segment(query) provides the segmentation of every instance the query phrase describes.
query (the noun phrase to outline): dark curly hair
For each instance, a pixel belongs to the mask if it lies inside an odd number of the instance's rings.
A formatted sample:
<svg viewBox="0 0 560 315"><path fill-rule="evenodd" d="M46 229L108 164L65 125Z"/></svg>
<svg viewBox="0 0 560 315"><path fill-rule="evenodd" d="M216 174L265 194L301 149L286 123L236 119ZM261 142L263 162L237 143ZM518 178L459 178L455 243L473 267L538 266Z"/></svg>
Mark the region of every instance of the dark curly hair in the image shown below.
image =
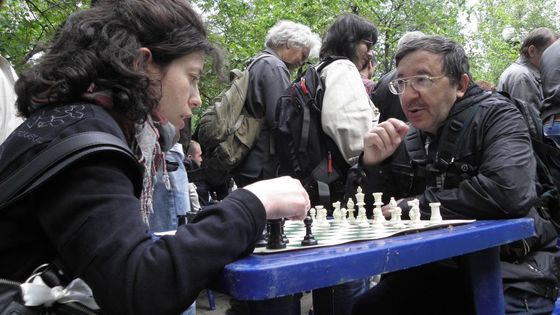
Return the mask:
<svg viewBox="0 0 560 315"><path fill-rule="evenodd" d="M214 59L214 70L220 72L223 62L221 51L208 41L207 30L197 13L183 0L98 0L92 8L75 13L58 29L47 50L36 66L21 74L16 86L18 111L26 118L42 106L54 106L80 100L81 96L92 83L101 90L107 90L112 93L113 103L112 111L121 117L136 122L142 122L158 103L160 96L151 89L152 83L144 69L145 65L142 60L135 59L139 48L145 47L151 50L154 63L164 68L175 59L191 53L202 52Z"/></svg>
<svg viewBox="0 0 560 315"><path fill-rule="evenodd" d="M320 54L320 58L323 59L329 56L343 56L351 60L355 59L356 53L356 48L360 41L365 40L370 41L372 46L376 43L378 38L378 30L371 22L355 14L346 14L338 17L335 21L329 28L323 38L321 50Z"/></svg>

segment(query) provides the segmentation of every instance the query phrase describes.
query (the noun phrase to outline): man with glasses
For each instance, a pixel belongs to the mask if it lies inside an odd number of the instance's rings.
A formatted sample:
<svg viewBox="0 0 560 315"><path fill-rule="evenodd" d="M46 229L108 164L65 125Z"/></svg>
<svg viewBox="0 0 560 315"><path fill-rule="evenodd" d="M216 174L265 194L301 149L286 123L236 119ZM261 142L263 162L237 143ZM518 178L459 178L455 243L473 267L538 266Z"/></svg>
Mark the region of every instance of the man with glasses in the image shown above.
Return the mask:
<svg viewBox="0 0 560 315"><path fill-rule="evenodd" d="M368 191L382 191L384 199L395 198L405 214L410 208L406 202L416 198L420 201L421 216L427 219L430 214L429 203L440 202L443 219L502 219L528 216L534 218L538 236L503 247L501 254L506 307L506 313L546 313L552 310L556 299L559 256L556 246L556 231L551 223L543 219L533 207L537 201L535 164L529 134L524 118L508 98L482 90L472 81L467 57L462 47L447 39L435 35L412 40L396 54L397 76L390 84L391 91L399 96L402 109L409 121L409 125L394 118L380 123L364 136L364 151L360 163L368 177ZM379 284L363 295L354 306L353 314L474 314L465 275L455 260L444 261L383 275Z"/></svg>

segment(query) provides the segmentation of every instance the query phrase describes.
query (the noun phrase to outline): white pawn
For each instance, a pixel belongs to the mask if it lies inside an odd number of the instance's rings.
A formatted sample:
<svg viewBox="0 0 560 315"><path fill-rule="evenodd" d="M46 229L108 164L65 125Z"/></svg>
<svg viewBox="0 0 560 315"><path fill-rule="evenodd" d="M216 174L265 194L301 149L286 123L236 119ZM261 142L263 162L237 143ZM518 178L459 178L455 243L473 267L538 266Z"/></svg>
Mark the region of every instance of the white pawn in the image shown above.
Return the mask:
<svg viewBox="0 0 560 315"><path fill-rule="evenodd" d="M362 206L363 207L359 207L358 211L358 215L356 220L356 224L360 227L368 227L370 226L368 221L366 213L366 209Z"/></svg>
<svg viewBox="0 0 560 315"><path fill-rule="evenodd" d="M346 226L350 225L347 219L347 212L348 212L346 208L342 208L341 211L341 221L340 225L342 226Z"/></svg>
<svg viewBox="0 0 560 315"><path fill-rule="evenodd" d="M309 211L309 215L312 219L314 223L316 220L316 209L312 207L312 209L311 207Z"/></svg>
<svg viewBox="0 0 560 315"><path fill-rule="evenodd" d="M348 219L348 223L353 225L354 224L355 224L356 219L354 215L354 211L355 211L354 207L354 203L352 199L350 197L347 202Z"/></svg>
<svg viewBox="0 0 560 315"><path fill-rule="evenodd" d="M391 197L389 205L390 205L390 209L389 210L391 214L391 216L390 223L393 228L404 228L405 226L401 219L402 213L402 208L398 207L394 197Z"/></svg>
<svg viewBox="0 0 560 315"><path fill-rule="evenodd" d="M319 226L324 227L330 227L330 224L327 219L327 210L322 206L317 206L317 210L318 214L317 214L319 225Z"/></svg>
<svg viewBox="0 0 560 315"><path fill-rule="evenodd" d="M440 209L441 203L437 202L433 202L435 203L429 203L429 205L431 209L431 213L430 222L433 223L438 223L443 221L440 211Z"/></svg>

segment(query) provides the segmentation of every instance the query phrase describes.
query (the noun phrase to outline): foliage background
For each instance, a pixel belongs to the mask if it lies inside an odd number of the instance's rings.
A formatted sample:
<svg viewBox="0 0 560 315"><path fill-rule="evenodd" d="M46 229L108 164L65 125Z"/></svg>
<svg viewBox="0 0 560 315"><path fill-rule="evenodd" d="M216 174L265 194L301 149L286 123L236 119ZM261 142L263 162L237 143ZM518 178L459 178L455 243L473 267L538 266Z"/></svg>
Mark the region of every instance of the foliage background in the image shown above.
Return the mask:
<svg viewBox="0 0 560 315"><path fill-rule="evenodd" d="M320 37L337 15L350 12L356 13L370 20L378 27L380 36L375 49L378 63L375 79L394 68L393 58L397 41L407 31L420 30L427 34L436 34L451 38L464 46L471 58L471 71L474 78L496 83L501 72L517 58L521 39L528 31L537 27L549 27L555 31L559 29L559 0L526 1L522 0L373 0L206 0L191 0L192 4L197 8L208 22L212 40L218 43L227 54L229 68L242 67L245 61L264 47L264 38L268 29L279 19L287 19L309 25ZM0 12L0 53L14 65L17 71L22 71L33 63L38 53L44 49L43 45L68 15L77 10L89 7L89 0L6 0ZM199 87L206 107L227 83L219 81L215 75L207 72ZM511 27L516 31L513 40L507 42L502 39L502 31L507 27Z"/></svg>

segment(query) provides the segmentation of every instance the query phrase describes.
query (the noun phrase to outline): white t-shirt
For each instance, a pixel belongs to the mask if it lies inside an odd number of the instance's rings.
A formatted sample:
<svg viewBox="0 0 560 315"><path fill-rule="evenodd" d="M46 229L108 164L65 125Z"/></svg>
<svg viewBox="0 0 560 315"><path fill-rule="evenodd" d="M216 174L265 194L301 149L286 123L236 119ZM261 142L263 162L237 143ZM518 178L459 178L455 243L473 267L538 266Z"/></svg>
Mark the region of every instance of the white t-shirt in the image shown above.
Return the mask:
<svg viewBox="0 0 560 315"><path fill-rule="evenodd" d="M0 143L2 143L8 136L23 120L22 118L16 116L17 111L15 106L16 96L14 89L14 86L17 76L14 70L6 59L0 56Z"/></svg>

